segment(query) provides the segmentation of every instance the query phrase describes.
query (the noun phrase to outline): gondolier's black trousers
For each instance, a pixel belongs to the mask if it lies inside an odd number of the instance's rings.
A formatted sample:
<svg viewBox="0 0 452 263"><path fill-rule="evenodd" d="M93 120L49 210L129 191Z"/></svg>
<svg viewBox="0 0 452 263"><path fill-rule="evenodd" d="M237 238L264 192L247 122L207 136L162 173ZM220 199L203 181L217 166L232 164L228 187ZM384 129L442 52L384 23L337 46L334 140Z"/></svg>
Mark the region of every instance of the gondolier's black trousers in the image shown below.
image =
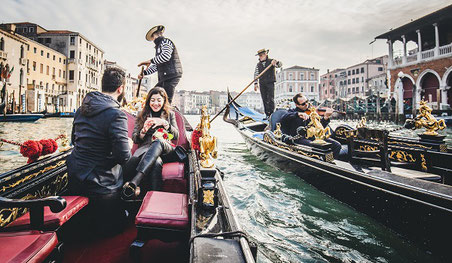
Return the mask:
<svg viewBox="0 0 452 263"><path fill-rule="evenodd" d="M259 83L260 91L264 107L264 110L267 117L269 117L273 112L275 107L274 102L274 82L270 82L270 83Z"/></svg>
<svg viewBox="0 0 452 263"><path fill-rule="evenodd" d="M169 79L161 81L160 81L154 86L157 87L162 87L166 92L168 96L169 101L171 104L174 94L175 88L179 82L181 78L182 77L177 77Z"/></svg>

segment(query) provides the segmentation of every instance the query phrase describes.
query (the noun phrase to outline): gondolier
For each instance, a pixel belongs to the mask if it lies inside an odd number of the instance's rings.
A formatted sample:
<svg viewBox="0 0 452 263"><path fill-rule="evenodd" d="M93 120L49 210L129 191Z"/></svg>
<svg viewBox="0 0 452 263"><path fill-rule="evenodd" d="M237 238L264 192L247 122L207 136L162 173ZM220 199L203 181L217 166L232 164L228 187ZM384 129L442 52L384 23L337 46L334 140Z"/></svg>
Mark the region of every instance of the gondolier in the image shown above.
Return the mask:
<svg viewBox="0 0 452 263"><path fill-rule="evenodd" d="M146 35L146 40L154 42L156 51L155 53L155 57L147 61L141 62L138 66L146 65L148 69L145 69L142 76L141 72L138 76L139 80L145 75L149 75L158 72L158 82L155 86L163 87L168 95L170 104L174 95L175 88L179 82L182 76L182 67L176 47L170 39L164 37L163 33L166 28L162 25L158 25L151 28Z"/></svg>
<svg viewBox="0 0 452 263"><path fill-rule="evenodd" d="M261 72L263 72L268 65L272 64L273 66L260 77L259 79L255 81L254 86L256 92L260 87L260 91L264 106L264 110L267 118L273 113L275 107L274 104L274 84L276 80L275 73L275 67L279 68L283 65L281 62L274 59L269 59L268 54L269 50L265 49L261 49L257 51L256 56L259 56L259 61L256 66L254 74L255 79Z"/></svg>

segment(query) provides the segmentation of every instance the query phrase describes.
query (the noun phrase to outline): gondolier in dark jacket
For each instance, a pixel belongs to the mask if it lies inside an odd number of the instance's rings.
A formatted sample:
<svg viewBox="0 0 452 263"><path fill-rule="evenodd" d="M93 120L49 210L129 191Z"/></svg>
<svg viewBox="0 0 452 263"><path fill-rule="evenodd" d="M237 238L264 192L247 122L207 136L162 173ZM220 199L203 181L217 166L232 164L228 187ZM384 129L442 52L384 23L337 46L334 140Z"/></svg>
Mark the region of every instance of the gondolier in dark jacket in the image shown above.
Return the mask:
<svg viewBox="0 0 452 263"><path fill-rule="evenodd" d="M179 82L182 76L182 67L176 46L170 39L164 37L163 34L165 28L162 24L151 28L146 35L146 40L154 42L156 51L155 53L155 57L150 60L142 62L138 66L146 65L147 69L143 72L146 76L158 72L158 83L154 86L163 87L168 95L169 101L171 104L174 94L175 88ZM140 79L144 76L140 74L138 77Z"/></svg>
<svg viewBox="0 0 452 263"><path fill-rule="evenodd" d="M293 98L296 107L287 111L281 118L281 130L285 133L292 136L297 136L297 129L300 127L306 127L310 122L310 116L306 112L309 108L310 105L307 99L302 93L297 93ZM329 138L324 140L332 144L333 156L337 159L341 150L341 144L337 141L333 139ZM330 122L330 118L333 112L330 108L325 113L325 114L320 121L321 121L322 126L326 128ZM299 144L311 146L312 140L307 138L298 138L295 142Z"/></svg>
<svg viewBox="0 0 452 263"><path fill-rule="evenodd" d="M124 95L125 77L125 72L116 68L105 69L102 79L102 92L97 91L88 93L84 99L81 106L75 113L72 131L72 142L74 146L71 154L67 160L67 167L69 183L68 187L72 195L80 195L89 197L89 210L96 229L104 233L108 233L113 230L118 230L125 221L125 210L121 207L120 193L123 183L123 179L121 165L127 162L131 156L126 114L120 110L120 105L118 101L121 101Z"/></svg>
<svg viewBox="0 0 452 263"><path fill-rule="evenodd" d="M268 54L269 50L263 49L258 50L256 56L259 56L259 61L256 66L254 74L254 78L257 78L258 75L264 71L266 67L272 64L273 66L262 75L259 79L255 81L254 86L255 91L257 91L259 87L264 106L264 110L268 119L273 112L275 107L274 102L274 85L276 80L275 73L275 67L279 68L283 65L281 62L274 59L269 59Z"/></svg>

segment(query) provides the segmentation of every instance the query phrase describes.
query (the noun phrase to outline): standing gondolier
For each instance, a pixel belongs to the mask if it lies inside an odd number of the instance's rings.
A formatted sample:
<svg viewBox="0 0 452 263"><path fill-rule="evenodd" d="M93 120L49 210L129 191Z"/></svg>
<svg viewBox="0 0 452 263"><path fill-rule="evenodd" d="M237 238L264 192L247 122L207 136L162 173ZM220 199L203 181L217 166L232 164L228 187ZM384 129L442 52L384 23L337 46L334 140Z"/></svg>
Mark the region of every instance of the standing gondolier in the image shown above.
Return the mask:
<svg viewBox="0 0 452 263"><path fill-rule="evenodd" d="M263 72L268 65L272 64L273 66L267 71L257 80L255 81L254 86L255 91L257 91L259 86L264 106L264 110L268 119L273 112L275 107L274 102L274 85L276 80L275 73L275 67L279 68L283 65L281 62L274 59L269 59L268 54L269 50L261 49L257 51L256 56L259 56L259 61L256 66L254 74L255 79L261 72Z"/></svg>
<svg viewBox="0 0 452 263"><path fill-rule="evenodd" d="M155 53L155 57L150 60L142 62L138 66L146 65L148 68L142 73L145 75L149 75L158 72L158 82L155 86L163 87L168 95L169 102L171 103L174 95L175 88L179 82L182 76L182 67L176 47L170 39L164 37L163 34L165 28L162 24L151 28L146 35L146 40L154 42L156 51ZM138 78L141 79L144 75L139 74Z"/></svg>

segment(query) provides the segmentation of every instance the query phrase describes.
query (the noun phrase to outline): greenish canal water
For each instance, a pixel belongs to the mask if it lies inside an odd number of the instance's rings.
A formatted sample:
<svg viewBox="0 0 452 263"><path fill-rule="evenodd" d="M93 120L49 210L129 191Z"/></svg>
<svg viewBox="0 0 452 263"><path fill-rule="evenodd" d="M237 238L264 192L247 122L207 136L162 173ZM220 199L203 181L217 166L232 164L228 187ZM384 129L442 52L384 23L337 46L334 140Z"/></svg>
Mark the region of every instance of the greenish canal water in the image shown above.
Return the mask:
<svg viewBox="0 0 452 263"><path fill-rule="evenodd" d="M294 174L286 173L264 163L251 154L240 136L231 125L218 118L212 125L212 134L218 138L219 146L219 156L215 163L225 174L225 185L241 225L249 234L252 240L259 244L258 262L438 262L438 260L422 249L405 240L392 231L367 216L332 198L308 184ZM54 138L63 131L69 135L72 125L72 119L49 118L40 120L35 123L0 123L0 138L22 142L28 139L41 139ZM20 155L17 146L4 144L0 149L0 173L25 164L27 159ZM199 116L186 116L194 127L199 121ZM452 131L449 129L441 133L448 134L448 143L451 148ZM392 129L397 127L388 123L374 124ZM412 131L399 131L400 134L415 136Z"/></svg>

